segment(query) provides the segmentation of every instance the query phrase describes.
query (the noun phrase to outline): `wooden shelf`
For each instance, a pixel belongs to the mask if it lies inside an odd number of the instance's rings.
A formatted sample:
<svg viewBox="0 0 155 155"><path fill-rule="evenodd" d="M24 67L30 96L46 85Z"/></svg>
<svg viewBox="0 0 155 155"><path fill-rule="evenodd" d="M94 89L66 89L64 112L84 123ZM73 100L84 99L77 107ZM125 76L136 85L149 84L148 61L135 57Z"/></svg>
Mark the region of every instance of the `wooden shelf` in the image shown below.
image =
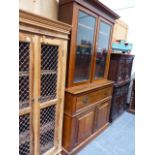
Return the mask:
<svg viewBox="0 0 155 155"><path fill-rule="evenodd" d="M91 46L89 45L77 45L78 47L83 48L91 48Z"/></svg>
<svg viewBox="0 0 155 155"><path fill-rule="evenodd" d="M42 75L53 74L57 74L57 71L53 70L42 70L41 73Z"/></svg>
<svg viewBox="0 0 155 155"><path fill-rule="evenodd" d="M28 76L29 76L29 72L27 71L20 71L19 73L19 77Z"/></svg>
<svg viewBox="0 0 155 155"><path fill-rule="evenodd" d="M42 153L46 152L47 150L52 149L53 146L54 148L54 143L50 142L48 143L44 144L46 145L41 145L40 150Z"/></svg>
<svg viewBox="0 0 155 155"><path fill-rule="evenodd" d="M29 107L29 100L24 100L26 101L19 101L19 109L21 109ZM25 107L25 105L26 105L26 106Z"/></svg>

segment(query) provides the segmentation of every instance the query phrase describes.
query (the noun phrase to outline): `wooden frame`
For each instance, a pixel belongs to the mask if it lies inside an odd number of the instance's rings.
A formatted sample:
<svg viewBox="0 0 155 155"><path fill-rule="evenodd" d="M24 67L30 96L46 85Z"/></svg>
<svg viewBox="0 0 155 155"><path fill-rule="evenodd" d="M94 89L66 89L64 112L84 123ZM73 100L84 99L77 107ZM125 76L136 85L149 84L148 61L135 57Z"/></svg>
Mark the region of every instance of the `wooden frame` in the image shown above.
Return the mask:
<svg viewBox="0 0 155 155"><path fill-rule="evenodd" d="M53 154L59 154L62 150L61 144L62 134L63 109L64 96L65 82L66 62L67 54L67 46L68 36L71 30L71 26L67 24L61 23L63 22L53 21L48 19L25 11L20 10L19 19L19 32L20 30L19 37L19 41L29 41L31 46L30 53L31 53L30 58L31 65L29 70L31 75L29 75L30 79L31 96L30 101L32 108L26 108L19 111L19 115L30 113L31 115L31 134L33 138L31 141L32 146L31 151L31 155L39 155L40 153L40 110L51 106L56 105L55 129L54 142L54 146L43 154L48 155ZM58 46L58 57L57 64L58 62L57 79L57 87L56 94L57 94L56 98L46 102L40 104L40 100L41 82L40 80L41 76L41 44L43 43Z"/></svg>

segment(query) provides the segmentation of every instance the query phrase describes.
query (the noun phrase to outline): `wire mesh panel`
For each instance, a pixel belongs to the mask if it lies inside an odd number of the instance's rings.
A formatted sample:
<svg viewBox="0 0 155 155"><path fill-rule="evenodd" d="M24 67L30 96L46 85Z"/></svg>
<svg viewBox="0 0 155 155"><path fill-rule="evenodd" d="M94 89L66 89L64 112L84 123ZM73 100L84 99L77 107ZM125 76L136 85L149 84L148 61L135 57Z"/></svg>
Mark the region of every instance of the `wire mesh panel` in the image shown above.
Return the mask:
<svg viewBox="0 0 155 155"><path fill-rule="evenodd" d="M40 114L40 153L42 154L49 150L50 149L54 146L54 142L55 128L55 121L56 109L56 105L54 105L43 109L41 109Z"/></svg>
<svg viewBox="0 0 155 155"><path fill-rule="evenodd" d="M41 69L44 70L53 70L57 71L57 67L58 53L58 46L51 45L47 44L42 44L41 47Z"/></svg>
<svg viewBox="0 0 155 155"><path fill-rule="evenodd" d="M43 102L54 99L56 98L57 82L57 77L58 59L58 48L60 47L56 46L47 44L42 44L41 47L41 95L40 102Z"/></svg>
<svg viewBox="0 0 155 155"><path fill-rule="evenodd" d="M25 42L21 42L20 40L19 45L19 101L20 105L19 103L19 108L21 109L29 106L29 43Z"/></svg>
<svg viewBox="0 0 155 155"><path fill-rule="evenodd" d="M24 108L29 107L29 99L30 95L29 86L29 63L30 47L30 43L21 41L19 43L19 109L23 109ZM19 154L22 155L29 155L31 154L30 141L30 113L26 114L24 114L20 116L19 117Z"/></svg>
<svg viewBox="0 0 155 155"><path fill-rule="evenodd" d="M21 109L29 106L29 76L23 76L19 77L19 103L20 101L19 108Z"/></svg>
<svg viewBox="0 0 155 155"><path fill-rule="evenodd" d="M19 71L28 71L29 67L29 43L27 42L21 42L20 40L19 45Z"/></svg>
<svg viewBox="0 0 155 155"><path fill-rule="evenodd" d="M30 114L25 114L27 115L23 115L19 117L19 154L22 155L30 155Z"/></svg>

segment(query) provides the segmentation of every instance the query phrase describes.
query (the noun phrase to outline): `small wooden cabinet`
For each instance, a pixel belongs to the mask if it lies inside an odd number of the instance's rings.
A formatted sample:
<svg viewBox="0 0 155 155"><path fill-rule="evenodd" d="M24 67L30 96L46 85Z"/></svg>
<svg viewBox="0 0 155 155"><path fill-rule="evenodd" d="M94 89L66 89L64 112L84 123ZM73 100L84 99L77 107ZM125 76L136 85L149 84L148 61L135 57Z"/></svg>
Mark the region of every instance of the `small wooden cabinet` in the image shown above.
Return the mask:
<svg viewBox="0 0 155 155"><path fill-rule="evenodd" d="M54 155L60 153L62 149L61 145L62 137L63 106L64 98L66 65L67 47L68 36L70 32L71 27L69 25L56 21L49 20L49 19L20 10L19 19L19 86L19 155L44 155L42 154L50 155Z"/></svg>
<svg viewBox="0 0 155 155"><path fill-rule="evenodd" d="M109 117L113 87L113 83L112 81L108 81L108 83L105 79L105 82L99 82L94 84L86 85L78 86L66 89L65 102L64 118L63 139L64 153L69 154L74 154L79 151L80 147L81 148L102 131L108 126L109 122Z"/></svg>
<svg viewBox="0 0 155 155"><path fill-rule="evenodd" d="M110 120L111 122L115 119L121 114L123 113L126 108L127 98L129 87L131 74L133 59L134 59L134 55L126 54L112 53L111 56L110 62L110 66L109 70L108 79L111 80L115 81L113 94L111 110L110 115Z"/></svg>

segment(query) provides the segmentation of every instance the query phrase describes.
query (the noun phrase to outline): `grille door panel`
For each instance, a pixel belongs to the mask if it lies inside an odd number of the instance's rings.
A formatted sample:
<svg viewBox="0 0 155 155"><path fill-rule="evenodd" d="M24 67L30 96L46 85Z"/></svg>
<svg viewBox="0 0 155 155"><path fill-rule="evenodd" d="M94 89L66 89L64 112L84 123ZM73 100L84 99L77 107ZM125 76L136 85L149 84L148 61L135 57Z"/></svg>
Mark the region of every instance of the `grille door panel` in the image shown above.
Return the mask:
<svg viewBox="0 0 155 155"><path fill-rule="evenodd" d="M32 116L31 109L31 92L32 94L31 86L31 82L33 82L29 79L31 79L31 52L32 52L31 48L32 46L30 41L26 41L26 37L22 37L22 40L20 37L19 46L19 114L20 112L19 117L19 155L31 155L33 154L32 149L32 133L31 135L32 129L31 131L32 127L31 116Z"/></svg>
<svg viewBox="0 0 155 155"><path fill-rule="evenodd" d="M40 126L39 132L40 130L40 136L39 141L40 139L39 145L40 153L41 155L45 153L51 149L55 147L56 143L55 144L56 130L57 111L58 97L58 72L59 62L58 64L59 56L59 45L55 45L50 42L52 41L48 42L48 38L45 42L41 40L40 63L40 96L39 100L40 106ZM47 104L46 105L46 106L43 105ZM55 102L52 101L57 101Z"/></svg>
<svg viewBox="0 0 155 155"><path fill-rule="evenodd" d="M41 46L41 78L40 87L41 85L40 94L40 102L45 102L51 100L56 99L57 93L56 95L57 87L57 77L58 59L58 49L59 47L54 45L46 44L42 43Z"/></svg>
<svg viewBox="0 0 155 155"><path fill-rule="evenodd" d="M61 130L61 125L60 116L62 115L58 113L61 106L60 104L60 100L61 92L60 94L61 78L61 67L62 63L59 59L62 57L61 48L61 44L62 42L56 39L44 39L38 36L30 36L27 42L27 35L22 33L19 44L19 155L42 155L45 153L50 152L50 154L60 145L61 141L57 142L60 138L59 134Z"/></svg>
<svg viewBox="0 0 155 155"><path fill-rule="evenodd" d="M40 153L42 154L44 153L53 147L54 147L54 143L55 127L55 119L56 109L56 105L54 105L43 109L41 109L40 114Z"/></svg>

